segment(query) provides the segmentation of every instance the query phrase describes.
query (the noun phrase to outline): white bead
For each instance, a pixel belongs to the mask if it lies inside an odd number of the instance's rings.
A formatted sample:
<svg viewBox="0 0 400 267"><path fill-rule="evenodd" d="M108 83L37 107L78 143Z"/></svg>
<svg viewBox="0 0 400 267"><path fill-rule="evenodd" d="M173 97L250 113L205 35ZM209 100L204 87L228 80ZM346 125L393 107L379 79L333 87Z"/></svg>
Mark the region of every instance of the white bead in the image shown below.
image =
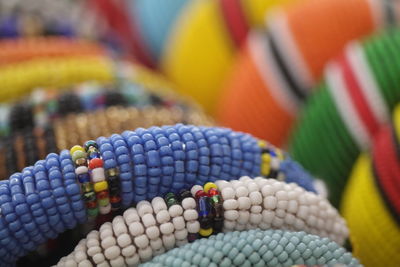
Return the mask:
<svg viewBox="0 0 400 267"><path fill-rule="evenodd" d="M262 221L262 215L259 213L250 213L250 218L249 220L252 224L257 225Z"/></svg>
<svg viewBox="0 0 400 267"><path fill-rule="evenodd" d="M108 237L104 239L101 242L101 246L104 248L102 249L106 249L115 245L116 245L116 241L114 237L112 236L108 236Z"/></svg>
<svg viewBox="0 0 400 267"><path fill-rule="evenodd" d="M269 209L272 210L276 208L277 203L277 199L273 196L268 196L264 198L263 204L265 209Z"/></svg>
<svg viewBox="0 0 400 267"><path fill-rule="evenodd" d="M93 260L95 264L98 264L106 260L105 259L105 258L103 254L101 253L99 253L93 256L92 257Z"/></svg>
<svg viewBox="0 0 400 267"><path fill-rule="evenodd" d="M111 209L111 204L109 203L108 205L104 206L99 206L99 213L105 215L103 214L107 214L110 213Z"/></svg>
<svg viewBox="0 0 400 267"><path fill-rule="evenodd" d="M298 205L297 201L293 200L290 200L288 203L287 211L291 213L296 214L298 210Z"/></svg>
<svg viewBox="0 0 400 267"><path fill-rule="evenodd" d="M102 239L102 240L108 237L113 236L113 231L110 229L100 229L100 239Z"/></svg>
<svg viewBox="0 0 400 267"><path fill-rule="evenodd" d="M189 233L198 233L200 229L200 224L197 220L195 221L190 221L186 223L186 227Z"/></svg>
<svg viewBox="0 0 400 267"><path fill-rule="evenodd" d="M131 208L129 209L127 209L123 214L123 216L127 225L130 225L131 223L140 221L140 218L136 210L137 209Z"/></svg>
<svg viewBox="0 0 400 267"><path fill-rule="evenodd" d="M78 263L86 259L87 257L87 255L82 251L75 251L74 254L74 258L77 263Z"/></svg>
<svg viewBox="0 0 400 267"><path fill-rule="evenodd" d="M296 216L302 219L306 219L308 217L309 211L307 206L306 206L303 205L299 206L298 210L296 215L298 215Z"/></svg>
<svg viewBox="0 0 400 267"><path fill-rule="evenodd" d="M238 217L237 221L242 224L246 224L249 220L250 215L249 211L240 210L239 213L239 219Z"/></svg>
<svg viewBox="0 0 400 267"><path fill-rule="evenodd" d="M156 223L156 221L153 215L154 214L144 214L146 215L142 216L142 221L144 226L147 227L154 226Z"/></svg>
<svg viewBox="0 0 400 267"><path fill-rule="evenodd" d="M99 240L97 239L91 238L87 240L87 245L88 249L90 247L99 246L100 244Z"/></svg>
<svg viewBox="0 0 400 267"><path fill-rule="evenodd" d="M274 217L273 222L272 220L272 225L277 228L281 228L283 226L284 220L282 218L278 217Z"/></svg>
<svg viewBox="0 0 400 267"><path fill-rule="evenodd" d="M194 209L186 209L183 214L184 218L186 221L197 220L198 218L198 214L196 210Z"/></svg>
<svg viewBox="0 0 400 267"><path fill-rule="evenodd" d="M238 180L244 183L246 183L244 182L251 180L249 181L253 180L248 176L243 176L238 179Z"/></svg>
<svg viewBox="0 0 400 267"><path fill-rule="evenodd" d="M99 237L99 231L95 230L90 231L87 235L87 239L89 240L90 239L98 239Z"/></svg>
<svg viewBox="0 0 400 267"><path fill-rule="evenodd" d="M243 197L247 197L249 193L248 189L245 187L243 186L239 186L241 187L236 188L236 197L238 198Z"/></svg>
<svg viewBox="0 0 400 267"><path fill-rule="evenodd" d="M129 257L135 254L136 252L136 247L132 245L130 245L122 249L121 254L125 257Z"/></svg>
<svg viewBox="0 0 400 267"><path fill-rule="evenodd" d="M281 200L277 202L277 208L279 209L286 210L286 209L288 205L288 201L286 200Z"/></svg>
<svg viewBox="0 0 400 267"><path fill-rule="evenodd" d="M188 198L183 199L181 204L182 206L185 210L190 209L196 209L196 203L195 199L191 197L186 197Z"/></svg>
<svg viewBox="0 0 400 267"><path fill-rule="evenodd" d="M267 210L263 210L262 213L263 218L263 222L268 223L268 224L272 223L273 220L275 216L275 212L273 211Z"/></svg>
<svg viewBox="0 0 400 267"><path fill-rule="evenodd" d="M225 218L229 220L234 221L238 219L239 217L239 212L236 210L228 210L224 212L224 218Z"/></svg>
<svg viewBox="0 0 400 267"><path fill-rule="evenodd" d="M79 166L79 167L75 169L75 173L76 175L80 175L83 174L88 173L88 167L84 166Z"/></svg>
<svg viewBox="0 0 400 267"><path fill-rule="evenodd" d="M114 267L121 267L125 266L125 262L123 257L120 256L118 257L117 258L110 261L111 266Z"/></svg>
<svg viewBox="0 0 400 267"><path fill-rule="evenodd" d="M287 215L286 214L285 210L281 209L276 209L275 211L275 215L278 217L283 218Z"/></svg>
<svg viewBox="0 0 400 267"><path fill-rule="evenodd" d="M160 225L160 230L163 235L167 235L173 233L174 229L174 225L170 222L166 222L168 223L164 223Z"/></svg>
<svg viewBox="0 0 400 267"><path fill-rule="evenodd" d="M138 251L139 256L142 261L147 261L151 259L152 257L152 251L151 247L148 246L148 247L140 249Z"/></svg>
<svg viewBox="0 0 400 267"><path fill-rule="evenodd" d="M105 257L110 260L117 258L120 254L120 248L117 246L113 246L108 248L104 251L104 253Z"/></svg>
<svg viewBox="0 0 400 267"><path fill-rule="evenodd" d="M168 211L166 210L162 210L156 214L156 218L158 223L160 224L168 222L170 220L170 216Z"/></svg>
<svg viewBox="0 0 400 267"><path fill-rule="evenodd" d="M140 217L142 217L146 214L151 214L153 213L153 209L150 202L143 200L144 201L140 201L136 206L137 211Z"/></svg>
<svg viewBox="0 0 400 267"><path fill-rule="evenodd" d="M198 191L202 191L203 189L203 187L199 185L194 185L191 189L191 193L194 198L195 196Z"/></svg>
<svg viewBox="0 0 400 267"><path fill-rule="evenodd" d="M170 249L174 247L175 245L175 236L173 234L169 234L167 235L163 235L162 238L163 244L166 249Z"/></svg>
<svg viewBox="0 0 400 267"><path fill-rule="evenodd" d="M271 227L271 225L264 222L262 222L258 225L260 229L265 230L272 228Z"/></svg>
<svg viewBox="0 0 400 267"><path fill-rule="evenodd" d="M313 205L317 204L320 200L320 198L316 195L315 194L310 192L306 192L305 195L307 201L309 205Z"/></svg>
<svg viewBox="0 0 400 267"><path fill-rule="evenodd" d="M246 229L246 224L243 224L237 223L235 227L236 230L238 231L242 231Z"/></svg>
<svg viewBox="0 0 400 267"><path fill-rule="evenodd" d="M181 230L181 229L185 228L185 221L183 217L181 216L180 216L173 218L172 221L173 224L175 229L177 230Z"/></svg>
<svg viewBox="0 0 400 267"><path fill-rule="evenodd" d="M163 244L161 238L156 238L158 239L154 239L150 240L150 245L153 250L158 250L162 248Z"/></svg>
<svg viewBox="0 0 400 267"><path fill-rule="evenodd" d="M244 184L242 181L238 180L231 180L230 182L232 187L236 190L238 188L245 185Z"/></svg>
<svg viewBox="0 0 400 267"><path fill-rule="evenodd" d="M272 185L273 189L274 187L275 192L276 192L280 191L284 189L284 184L283 182L275 181L274 182Z"/></svg>
<svg viewBox="0 0 400 267"><path fill-rule="evenodd" d="M136 254L130 257L125 258L125 261L128 266L135 266L139 264L140 259L138 254Z"/></svg>
<svg viewBox="0 0 400 267"><path fill-rule="evenodd" d="M176 240L182 240L187 238L188 232L186 228L183 229L175 231L174 235L175 235Z"/></svg>
<svg viewBox="0 0 400 267"><path fill-rule="evenodd" d="M298 218L296 218L295 221L294 225L296 230L304 229L305 223L304 221Z"/></svg>
<svg viewBox="0 0 400 267"><path fill-rule="evenodd" d="M247 183L247 187L250 193L253 192L259 192L260 188L259 187L255 182L251 181L252 182Z"/></svg>
<svg viewBox="0 0 400 267"><path fill-rule="evenodd" d="M67 260L66 260L64 265L62 266L69 267L77 267L78 265L74 260L70 259L69 259Z"/></svg>
<svg viewBox="0 0 400 267"><path fill-rule="evenodd" d="M255 183L260 187L258 188L262 188L266 185L269 184L267 180L267 179L260 177L258 177L254 179Z"/></svg>
<svg viewBox="0 0 400 267"><path fill-rule="evenodd" d="M130 224L129 227L130 234L135 237L136 236L140 235L144 233L144 228L142 224L143 223L138 222L134 222Z"/></svg>
<svg viewBox="0 0 400 267"><path fill-rule="evenodd" d="M258 191L254 191L249 194L249 197L251 201L252 205L261 205L263 200L262 194Z"/></svg>
<svg viewBox="0 0 400 267"><path fill-rule="evenodd" d="M167 206L163 198L159 197L155 197L151 202L153 209L154 213L157 213L162 210L166 210L167 208Z"/></svg>
<svg viewBox="0 0 400 267"><path fill-rule="evenodd" d="M169 211L170 216L173 217L181 216L183 214L183 210L182 206L178 205L174 205L170 207L168 211Z"/></svg>
<svg viewBox="0 0 400 267"><path fill-rule="evenodd" d="M275 195L278 200L278 201L283 200L287 201L288 199L288 195L286 191L280 190L281 191L277 191Z"/></svg>
<svg viewBox="0 0 400 267"><path fill-rule="evenodd" d="M250 212L253 213L261 213L262 211L262 207L259 205L254 205L256 206L252 206L250 209Z"/></svg>
<svg viewBox="0 0 400 267"><path fill-rule="evenodd" d="M274 193L275 192L272 186L267 184L268 185L264 185L261 190L261 192L264 197L264 198L270 196L272 196Z"/></svg>
<svg viewBox="0 0 400 267"><path fill-rule="evenodd" d="M125 224L124 220L122 216L117 216L113 219L112 223L113 229L115 235L118 236L124 233L127 233L128 231L127 226Z"/></svg>
<svg viewBox="0 0 400 267"><path fill-rule="evenodd" d="M91 267L93 266L91 262L88 260L86 259L84 260L80 262L79 261L78 267Z"/></svg>
<svg viewBox="0 0 400 267"><path fill-rule="evenodd" d="M137 247L140 248L144 248L148 246L149 244L149 240L147 236L143 234L143 235L138 236L134 238L134 242Z"/></svg>
<svg viewBox="0 0 400 267"><path fill-rule="evenodd" d="M293 225L295 221L295 216L293 214L287 213L284 219L285 223L288 225Z"/></svg>
<svg viewBox="0 0 400 267"><path fill-rule="evenodd" d="M93 183L104 181L105 181L105 177L104 168L99 167L101 168L96 168L92 170L91 171L91 179Z"/></svg>
<svg viewBox="0 0 400 267"><path fill-rule="evenodd" d="M215 181L215 183L220 191L225 188L227 187L231 187L231 184L228 182L224 180L219 180Z"/></svg>
<svg viewBox="0 0 400 267"><path fill-rule="evenodd" d="M102 250L101 249L99 246L95 246L88 248L87 253L87 255L89 255L91 257L98 253L101 253Z"/></svg>
<svg viewBox="0 0 400 267"><path fill-rule="evenodd" d="M124 233L122 234L117 237L117 241L118 245L122 248L124 248L132 243L130 235L126 233Z"/></svg>
<svg viewBox="0 0 400 267"><path fill-rule="evenodd" d="M235 221L228 220L224 220L224 228L226 228L226 229L231 231L235 229L236 223Z"/></svg>
<svg viewBox="0 0 400 267"><path fill-rule="evenodd" d="M158 226L153 225L155 226L151 226L146 229L146 234L149 239L154 239L158 237L159 237L160 233L160 231L158 227Z"/></svg>
<svg viewBox="0 0 400 267"><path fill-rule="evenodd" d="M239 204L237 200L235 199L227 199L229 200L224 200L223 203L224 210L234 210L238 208L239 206Z"/></svg>
<svg viewBox="0 0 400 267"><path fill-rule="evenodd" d="M230 187L226 188L225 188L221 190L221 195L224 200L233 199L235 198L235 190L232 188L228 188Z"/></svg>
<svg viewBox="0 0 400 267"><path fill-rule="evenodd" d="M307 217L306 221L308 225L313 227L316 226L317 220L315 216L313 215L311 215Z"/></svg>
<svg viewBox="0 0 400 267"><path fill-rule="evenodd" d="M238 205L239 203L238 208L241 210L246 210L250 209L251 205L251 201L249 197L239 197L238 200Z"/></svg>
<svg viewBox="0 0 400 267"><path fill-rule="evenodd" d="M107 261L104 261L102 262L95 267L110 267L110 266Z"/></svg>

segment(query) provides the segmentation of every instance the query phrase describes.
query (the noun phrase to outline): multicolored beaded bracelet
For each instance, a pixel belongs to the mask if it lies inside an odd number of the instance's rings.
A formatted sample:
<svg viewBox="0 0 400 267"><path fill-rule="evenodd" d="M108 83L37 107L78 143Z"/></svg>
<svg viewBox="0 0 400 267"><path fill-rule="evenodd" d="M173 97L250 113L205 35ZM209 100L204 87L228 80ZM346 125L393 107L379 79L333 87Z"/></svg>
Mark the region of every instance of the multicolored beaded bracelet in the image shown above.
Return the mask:
<svg viewBox="0 0 400 267"><path fill-rule="evenodd" d="M258 140L249 135L233 132L229 129L212 127L199 127L179 124L174 126L153 127L148 129L139 128L135 131L126 131L121 135L115 134L111 136L113 147L107 146L106 151L102 145L95 154L103 158L105 168L114 159L106 155L112 154L117 159L116 166L119 171L123 194L121 193L122 203L130 204L164 194L163 189L177 194L182 189L197 183L204 183L203 179L207 181L217 181L225 170L225 179L229 180L243 175L255 176L260 174L261 164L261 149L258 144ZM37 161L33 170L36 184L36 189L42 197L42 202L50 226L55 236L69 227L68 213L64 212L69 208L78 222L86 221L85 213L97 214L96 196L91 185L87 166L88 156L82 147L76 147L69 151L62 151L60 155L50 154L45 161ZM203 159L211 163L211 167L202 171L203 178L193 174L199 173L200 164L195 164L194 155L204 150ZM84 210L82 200L78 197L79 191L78 181L80 177L83 183L87 194L86 202L88 210ZM232 158L238 160L239 173L235 172L233 168L225 169L221 168L223 162L233 162ZM157 178L157 183L161 186L154 187L152 180L156 173L162 173L163 179ZM67 173L69 177L64 186L61 182ZM4 205L10 205L9 200L5 200ZM197 144L197 149L191 149L194 145ZM305 172L301 169L298 169L299 173ZM77 200L80 205L73 204ZM97 143L102 143L101 137ZM123 184L128 182L130 186ZM65 201L65 195L69 200ZM11 220L14 222L18 217ZM189 155L188 151L192 151Z"/></svg>

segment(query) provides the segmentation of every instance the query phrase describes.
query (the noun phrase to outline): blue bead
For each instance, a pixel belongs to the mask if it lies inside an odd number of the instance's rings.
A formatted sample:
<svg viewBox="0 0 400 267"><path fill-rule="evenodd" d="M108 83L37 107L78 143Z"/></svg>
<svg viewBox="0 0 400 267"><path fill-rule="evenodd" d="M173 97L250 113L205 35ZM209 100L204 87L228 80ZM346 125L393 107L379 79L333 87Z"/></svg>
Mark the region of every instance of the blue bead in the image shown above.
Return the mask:
<svg viewBox="0 0 400 267"><path fill-rule="evenodd" d="M14 212L14 208L12 204L8 202L9 203L3 203L1 206L1 211L2 215L6 215Z"/></svg>
<svg viewBox="0 0 400 267"><path fill-rule="evenodd" d="M89 173L83 173L85 174L80 174L78 175L78 179L79 183L83 184L84 183L90 182L90 177Z"/></svg>
<svg viewBox="0 0 400 267"><path fill-rule="evenodd" d="M20 204L15 206L15 210L16 214L21 215L31 212L29 210L29 208L27 204Z"/></svg>
<svg viewBox="0 0 400 267"><path fill-rule="evenodd" d="M173 177L171 176L163 176L161 180L162 184L162 185L166 186L170 186L171 185L173 181Z"/></svg>
<svg viewBox="0 0 400 267"><path fill-rule="evenodd" d="M47 209L51 208L55 206L55 202L54 202L53 198L49 197L45 197L47 198L42 199L42 204L45 209Z"/></svg>
<svg viewBox="0 0 400 267"><path fill-rule="evenodd" d="M180 173L184 172L184 162L180 160L178 161L179 160L175 161L174 168L175 168L175 172L179 172Z"/></svg>
<svg viewBox="0 0 400 267"><path fill-rule="evenodd" d="M17 220L14 221L9 223L9 228L11 232L16 232L21 229L22 226L21 223Z"/></svg>
<svg viewBox="0 0 400 267"><path fill-rule="evenodd" d="M123 163L119 165L119 169L121 173L126 173L126 172L130 173L131 171L131 165L128 163Z"/></svg>
<svg viewBox="0 0 400 267"><path fill-rule="evenodd" d="M63 196L65 196L66 193L64 188L62 187L58 187L53 190L53 195L57 198L61 198L62 196L65 200L68 201L66 197L64 197Z"/></svg>
<svg viewBox="0 0 400 267"><path fill-rule="evenodd" d="M149 193L153 192L157 192L158 190L158 183L156 184L149 184L148 189Z"/></svg>
<svg viewBox="0 0 400 267"><path fill-rule="evenodd" d="M108 159L104 161L104 168L107 169L114 168L118 165L117 164L116 160L112 159Z"/></svg>
<svg viewBox="0 0 400 267"><path fill-rule="evenodd" d="M82 202L80 201L76 201L78 202L72 202L71 205L72 210L76 211L80 211L84 207Z"/></svg>
<svg viewBox="0 0 400 267"><path fill-rule="evenodd" d="M148 171L149 176L154 176L158 177L162 175L162 172L160 168L149 168Z"/></svg>
<svg viewBox="0 0 400 267"><path fill-rule="evenodd" d="M105 143L100 146L100 151L105 151L102 153L104 153L108 151L113 151L113 146L109 143ZM113 153L112 154L113 156Z"/></svg>
<svg viewBox="0 0 400 267"><path fill-rule="evenodd" d="M115 157L114 153L112 151L108 151L108 150L106 151L102 151L102 157L104 161L108 160L109 159L114 159Z"/></svg>
<svg viewBox="0 0 400 267"><path fill-rule="evenodd" d="M143 164L139 164L134 166L134 170L135 176L142 176L146 175L147 171L147 166Z"/></svg>
<svg viewBox="0 0 400 267"><path fill-rule="evenodd" d="M158 185L160 182L160 177L150 177L149 180L149 188L153 185ZM151 191L150 188L149 191Z"/></svg>
<svg viewBox="0 0 400 267"><path fill-rule="evenodd" d="M130 159L128 154L121 154L121 155L117 157L117 160L119 164L130 163Z"/></svg>
<svg viewBox="0 0 400 267"><path fill-rule="evenodd" d="M169 140L165 137L159 137L161 138L157 138L156 143L157 141L157 145L161 148L163 146L168 146L169 144Z"/></svg>
<svg viewBox="0 0 400 267"><path fill-rule="evenodd" d="M65 187L67 194L70 196L75 195L80 193L80 189L78 185L75 183L69 185Z"/></svg>
<svg viewBox="0 0 400 267"><path fill-rule="evenodd" d="M146 187L147 181L146 182L146 177L140 176L142 177L136 177L135 180L135 185L138 187Z"/></svg>
<svg viewBox="0 0 400 267"><path fill-rule="evenodd" d="M25 197L23 194L19 193L14 193L12 196L12 200L14 204L15 202L15 205L24 203L26 202Z"/></svg>
<svg viewBox="0 0 400 267"><path fill-rule="evenodd" d="M182 173L176 173L174 177L174 182L176 182L183 183L185 179L185 175Z"/></svg>
<svg viewBox="0 0 400 267"><path fill-rule="evenodd" d="M35 183L31 182L24 181L24 186L25 194L28 196L35 193L35 189L34 184Z"/></svg>
<svg viewBox="0 0 400 267"><path fill-rule="evenodd" d="M199 151L201 155L209 155L210 153L210 149L208 147L202 146L204 147L200 147Z"/></svg>
<svg viewBox="0 0 400 267"><path fill-rule="evenodd" d="M193 160L189 160L187 163L187 167L186 165L188 171L191 172L197 172L199 165L197 161Z"/></svg>
<svg viewBox="0 0 400 267"><path fill-rule="evenodd" d="M132 191L132 185L131 183L126 181L122 181L121 184L121 188L122 192L128 193Z"/></svg>
<svg viewBox="0 0 400 267"><path fill-rule="evenodd" d="M158 152L154 150L147 152L147 162L149 167L153 167L160 166L160 160Z"/></svg>
<svg viewBox="0 0 400 267"><path fill-rule="evenodd" d="M115 151L115 155L119 156L120 155L128 154L129 153L127 148L124 146L120 146L116 148Z"/></svg>
<svg viewBox="0 0 400 267"><path fill-rule="evenodd" d="M173 175L174 171L174 168L171 166L164 166L163 168L162 166L162 171L163 175Z"/></svg>
<svg viewBox="0 0 400 267"><path fill-rule="evenodd" d="M174 164L174 160L173 157L169 156L165 156L163 157L162 157L161 161L162 165L172 165Z"/></svg>
<svg viewBox="0 0 400 267"><path fill-rule="evenodd" d="M35 221L39 224L44 224L47 222L47 218L46 215L42 214L43 215L34 215L35 217Z"/></svg>
<svg viewBox="0 0 400 267"><path fill-rule="evenodd" d="M58 159L50 157L51 158L46 159L46 168L49 170L54 167L59 167L59 163Z"/></svg>
<svg viewBox="0 0 400 267"><path fill-rule="evenodd" d="M41 181L37 181L36 185L37 191L41 192L46 190L50 189L50 185L48 181L46 180L39 180Z"/></svg>
<svg viewBox="0 0 400 267"><path fill-rule="evenodd" d="M168 156L173 154L173 153L172 149L168 146L162 146L159 150L160 155L163 156Z"/></svg>
<svg viewBox="0 0 400 267"><path fill-rule="evenodd" d="M133 156L133 162L136 164L144 164L146 160L144 155L142 154L137 154Z"/></svg>
<svg viewBox="0 0 400 267"><path fill-rule="evenodd" d="M137 145L133 145L131 149L132 154L136 155L137 154L144 154L144 150L142 145L140 144L135 144Z"/></svg>
<svg viewBox="0 0 400 267"><path fill-rule="evenodd" d="M200 166L199 167L199 173L202 175L209 175L211 170L212 169L208 166L206 165L202 165Z"/></svg>

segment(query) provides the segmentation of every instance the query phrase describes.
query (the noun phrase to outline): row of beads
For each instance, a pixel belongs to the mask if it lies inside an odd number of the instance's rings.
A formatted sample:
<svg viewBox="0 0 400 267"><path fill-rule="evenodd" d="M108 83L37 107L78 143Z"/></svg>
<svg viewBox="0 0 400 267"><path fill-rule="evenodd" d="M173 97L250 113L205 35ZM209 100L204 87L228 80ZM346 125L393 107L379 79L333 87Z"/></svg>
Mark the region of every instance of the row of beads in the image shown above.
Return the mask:
<svg viewBox="0 0 400 267"><path fill-rule="evenodd" d="M150 260L153 256L162 254L167 250L187 243L190 233L197 233L200 229L200 225L197 220L198 216L196 210L196 201L191 197L189 192L184 191L180 194L181 204L179 204L174 194L166 194L167 203L163 198L159 197L154 198L151 202L145 201L140 201L135 208L131 208L125 211L122 216L116 216L111 223L107 222L100 227L99 231L93 230L87 236L87 238L82 240L71 254L61 259L57 266L122 266L126 265L130 266Z"/></svg>
<svg viewBox="0 0 400 267"><path fill-rule="evenodd" d="M178 266L205 266L215 267L219 266L223 267L238 266L283 266L288 267L297 264L304 264L308 266L324 265L333 266L340 264L347 266L361 266L357 259L353 258L351 254L334 242L326 238L322 238L302 232L292 232L277 230L268 230L264 231L259 229L240 232L221 233L208 239L202 239L195 242L173 250L156 257L151 261L141 265L145 267Z"/></svg>
<svg viewBox="0 0 400 267"><path fill-rule="evenodd" d="M306 192L304 189L293 183L288 184L272 179L242 177L238 180L226 181L220 180L215 182L221 190L221 194L224 200L223 204L224 208L224 231L229 231L260 228L264 230L272 228L302 231L328 238L342 245L348 236L348 231L344 219L340 217L336 209L324 198L311 192Z"/></svg>

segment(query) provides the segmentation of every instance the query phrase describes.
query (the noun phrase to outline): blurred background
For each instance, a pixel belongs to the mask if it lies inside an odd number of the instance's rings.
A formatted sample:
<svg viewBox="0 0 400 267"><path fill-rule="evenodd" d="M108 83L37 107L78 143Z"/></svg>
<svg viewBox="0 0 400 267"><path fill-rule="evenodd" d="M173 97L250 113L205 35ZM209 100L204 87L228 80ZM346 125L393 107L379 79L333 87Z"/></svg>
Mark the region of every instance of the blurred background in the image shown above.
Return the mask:
<svg viewBox="0 0 400 267"><path fill-rule="evenodd" d="M0 0L0 174L3 179L44 157L47 153L56 152L89 139L125 130L180 122L203 125L217 125L252 134L284 149L319 181L331 203L340 210L349 225L351 250L364 266L400 266L400 112L400 30L400 0L122 0ZM45 266L56 263L80 238L78 231L70 230L19 261L18 266ZM91 122L105 120L101 129L91 127Z"/></svg>

